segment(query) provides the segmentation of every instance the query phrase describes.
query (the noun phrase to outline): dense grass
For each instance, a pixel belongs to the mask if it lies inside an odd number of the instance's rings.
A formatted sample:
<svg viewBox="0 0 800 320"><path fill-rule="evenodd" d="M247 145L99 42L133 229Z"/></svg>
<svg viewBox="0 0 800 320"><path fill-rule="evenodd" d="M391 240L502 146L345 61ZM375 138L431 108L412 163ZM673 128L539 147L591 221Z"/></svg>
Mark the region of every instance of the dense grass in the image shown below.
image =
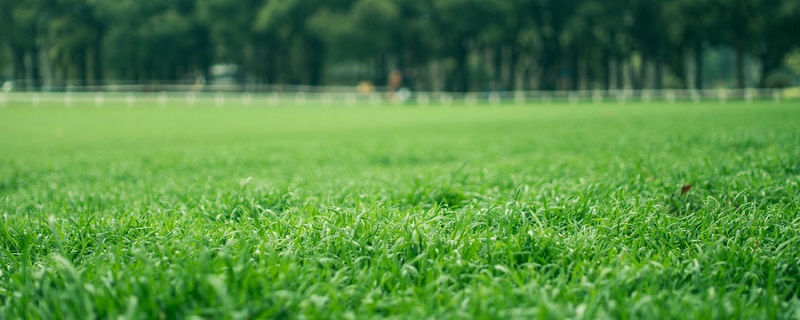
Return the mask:
<svg viewBox="0 0 800 320"><path fill-rule="evenodd" d="M614 104L451 107L171 107L167 108L87 107L5 107L0 112L0 318L233 318L562 318L800 318L800 110L796 102L751 104Z"/></svg>

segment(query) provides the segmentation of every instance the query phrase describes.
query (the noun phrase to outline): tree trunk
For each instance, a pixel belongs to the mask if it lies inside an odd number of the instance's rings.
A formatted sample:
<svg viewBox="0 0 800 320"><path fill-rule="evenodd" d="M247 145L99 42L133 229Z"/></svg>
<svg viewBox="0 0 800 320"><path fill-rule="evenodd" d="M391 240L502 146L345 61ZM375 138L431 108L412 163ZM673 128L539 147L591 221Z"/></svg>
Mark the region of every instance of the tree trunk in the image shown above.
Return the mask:
<svg viewBox="0 0 800 320"><path fill-rule="evenodd" d="M559 54L557 45L552 44L553 40L545 40L551 44L546 43L542 55L541 59L539 59L540 65L540 77L539 86L541 90L555 90L557 87L559 75L557 63Z"/></svg>
<svg viewBox="0 0 800 320"><path fill-rule="evenodd" d="M601 69L603 80L602 78L603 84L603 90L609 91L611 87L612 76L611 65L611 60L607 51L608 50L603 50L601 57Z"/></svg>
<svg viewBox="0 0 800 320"><path fill-rule="evenodd" d="M25 64L25 51L21 49L17 48L12 48L13 72L13 76L14 80L19 81L23 81L27 79Z"/></svg>
<svg viewBox="0 0 800 320"><path fill-rule="evenodd" d="M576 91L580 89L580 70L579 55L576 50L575 55L574 53L570 62L571 66L570 65L571 85L571 90Z"/></svg>
<svg viewBox="0 0 800 320"><path fill-rule="evenodd" d="M324 47L322 42L316 39L308 39L307 43L308 55L307 64L309 69L309 73L308 84L313 86L320 85L322 81L324 62Z"/></svg>
<svg viewBox="0 0 800 320"><path fill-rule="evenodd" d="M694 62L695 70L694 79L694 85L696 90L702 90L704 86L703 83L704 82L703 71L704 66L703 59L703 50L701 44L697 44L694 51Z"/></svg>
<svg viewBox="0 0 800 320"><path fill-rule="evenodd" d="M638 75L636 88L639 89L645 89L647 86L647 80L648 74L647 70L649 62L644 54L642 54L641 57L641 62L639 68L639 73Z"/></svg>
<svg viewBox="0 0 800 320"><path fill-rule="evenodd" d="M453 90L457 92L467 92L469 88L468 55L468 50L465 45L463 41L459 41L460 44L455 55L456 63L455 69L453 73L454 78L452 79L453 83Z"/></svg>
<svg viewBox="0 0 800 320"><path fill-rule="evenodd" d="M625 63L623 58L618 58L617 57L615 66L616 68L615 73L616 71L616 88L617 90L621 90L625 88L625 78L624 65Z"/></svg>
<svg viewBox="0 0 800 320"><path fill-rule="evenodd" d="M494 78L491 84L492 90L497 90L505 85L505 79L503 79L503 71L504 55L504 51L502 47L498 46L494 51L494 62L493 60Z"/></svg>
<svg viewBox="0 0 800 320"><path fill-rule="evenodd" d="M30 53L31 55L30 59L31 61L31 84L33 88L37 89L41 87L41 81L40 58L40 52L38 46L34 45L31 49Z"/></svg>
<svg viewBox="0 0 800 320"><path fill-rule="evenodd" d="M518 45L512 44L510 51L509 59L508 64L509 71L508 75L508 79L504 89L507 90L515 90L519 87L516 82L517 80L517 72L519 56L519 52Z"/></svg>
<svg viewBox="0 0 800 320"><path fill-rule="evenodd" d="M736 47L735 60L736 80L737 88L743 89L746 85L745 81L744 68L744 54L743 45L737 43Z"/></svg>
<svg viewBox="0 0 800 320"><path fill-rule="evenodd" d="M93 55L92 58L92 72L93 74L92 78L93 84L103 84L104 72L103 66L102 47L101 36L97 36L94 41L92 51Z"/></svg>
<svg viewBox="0 0 800 320"><path fill-rule="evenodd" d="M78 69L78 78L80 86L86 86L88 77L87 66L88 62L86 50L80 50L77 54L76 58L76 62Z"/></svg>
<svg viewBox="0 0 800 320"><path fill-rule="evenodd" d="M655 66L654 75L654 89L658 90L663 89L663 65L660 60L661 59L657 59L656 58L654 68Z"/></svg>

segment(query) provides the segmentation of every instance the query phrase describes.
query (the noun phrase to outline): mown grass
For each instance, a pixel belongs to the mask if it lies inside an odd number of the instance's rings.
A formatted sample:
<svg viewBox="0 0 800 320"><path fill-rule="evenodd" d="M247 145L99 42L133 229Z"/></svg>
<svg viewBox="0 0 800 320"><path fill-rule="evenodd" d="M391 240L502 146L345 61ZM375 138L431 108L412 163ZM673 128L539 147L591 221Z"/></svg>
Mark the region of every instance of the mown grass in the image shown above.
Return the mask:
<svg viewBox="0 0 800 320"><path fill-rule="evenodd" d="M434 319L689 318L800 318L800 109L795 102L746 104L615 104L448 107L146 107L5 107L0 114L0 318L255 318L430 318Z"/></svg>

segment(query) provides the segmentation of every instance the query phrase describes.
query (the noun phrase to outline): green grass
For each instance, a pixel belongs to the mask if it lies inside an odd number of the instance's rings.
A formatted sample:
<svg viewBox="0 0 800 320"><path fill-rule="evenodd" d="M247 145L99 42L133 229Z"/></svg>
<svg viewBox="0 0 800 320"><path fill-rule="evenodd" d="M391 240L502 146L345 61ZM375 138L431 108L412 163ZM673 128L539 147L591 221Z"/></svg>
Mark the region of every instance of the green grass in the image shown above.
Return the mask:
<svg viewBox="0 0 800 320"><path fill-rule="evenodd" d="M447 107L138 107L45 107L5 106L0 113L0 319L37 318L271 318L559 319L564 318L799 318L800 309L800 110L796 102L751 104L614 104ZM690 184L692 189L681 195L681 187Z"/></svg>

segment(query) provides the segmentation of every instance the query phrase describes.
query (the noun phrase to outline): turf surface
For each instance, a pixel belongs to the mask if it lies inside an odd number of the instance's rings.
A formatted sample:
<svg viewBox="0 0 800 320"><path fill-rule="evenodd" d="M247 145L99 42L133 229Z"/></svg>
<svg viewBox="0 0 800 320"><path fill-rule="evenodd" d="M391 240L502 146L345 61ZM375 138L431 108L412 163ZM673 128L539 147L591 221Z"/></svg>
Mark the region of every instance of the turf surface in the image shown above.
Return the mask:
<svg viewBox="0 0 800 320"><path fill-rule="evenodd" d="M5 106L0 117L0 318L251 318L524 318L800 318L800 109L795 102L749 104L614 104L445 107L111 107Z"/></svg>

